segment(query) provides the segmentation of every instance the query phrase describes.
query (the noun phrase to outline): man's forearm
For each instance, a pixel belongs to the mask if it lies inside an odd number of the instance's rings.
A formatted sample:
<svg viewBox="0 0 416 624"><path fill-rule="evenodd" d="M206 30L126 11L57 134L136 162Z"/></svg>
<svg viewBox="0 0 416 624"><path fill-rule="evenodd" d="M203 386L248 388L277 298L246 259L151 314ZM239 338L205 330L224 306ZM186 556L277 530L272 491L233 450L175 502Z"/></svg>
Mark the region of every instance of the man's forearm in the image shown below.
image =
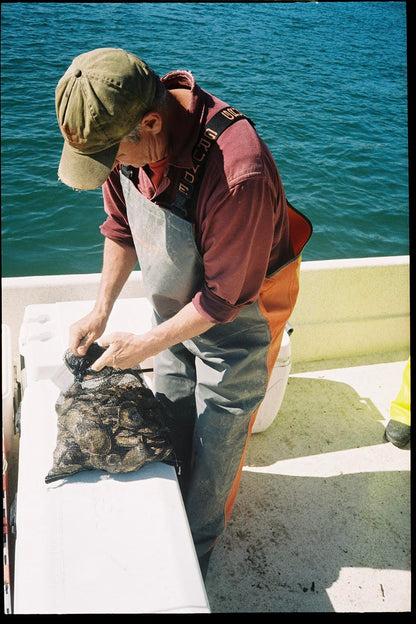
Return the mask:
<svg viewBox="0 0 416 624"><path fill-rule="evenodd" d="M103 334L110 314L114 304L122 288L138 260L134 248L124 247L107 238L104 245L103 266L99 290L93 310L70 327L69 334L69 346L74 353L79 356L85 355L89 346Z"/></svg>
<svg viewBox="0 0 416 624"><path fill-rule="evenodd" d="M111 366L124 369L134 366L156 355L167 348L203 333L210 329L215 324L203 318L190 302L173 317L154 327L145 334L140 335L124 332L115 332L102 337L101 345L109 347L99 359L90 367L94 370L99 371L105 366Z"/></svg>
<svg viewBox="0 0 416 624"><path fill-rule="evenodd" d="M96 312L107 317L110 313L114 304L124 285L134 268L137 262L137 256L134 247L123 246L106 237L104 245L103 264L99 290L94 308Z"/></svg>
<svg viewBox="0 0 416 624"><path fill-rule="evenodd" d="M201 316L191 302L186 305L174 316L168 320L154 327L146 334L138 338L149 350L147 357L155 355L161 351L179 343L204 333L215 325Z"/></svg>

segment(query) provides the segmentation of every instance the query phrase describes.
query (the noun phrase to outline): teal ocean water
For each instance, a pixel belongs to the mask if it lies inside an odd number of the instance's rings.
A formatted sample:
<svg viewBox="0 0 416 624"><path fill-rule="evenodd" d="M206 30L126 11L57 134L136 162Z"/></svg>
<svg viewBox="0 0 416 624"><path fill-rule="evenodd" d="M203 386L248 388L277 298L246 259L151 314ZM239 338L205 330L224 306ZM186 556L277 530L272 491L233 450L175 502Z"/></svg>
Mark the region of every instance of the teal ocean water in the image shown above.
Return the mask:
<svg viewBox="0 0 416 624"><path fill-rule="evenodd" d="M305 251L304 260L402 255L409 253L406 9L405 2L346 2L234 3L2 3L1 69L2 193L2 276L38 275L100 272L103 240L98 228L105 218L100 191L74 192L56 179L62 141L55 117L54 98L55 85L76 55L99 46L123 47L145 59L161 75L175 69L190 69L201 87L221 97L250 116L275 157L289 200L312 220L315 232Z"/></svg>

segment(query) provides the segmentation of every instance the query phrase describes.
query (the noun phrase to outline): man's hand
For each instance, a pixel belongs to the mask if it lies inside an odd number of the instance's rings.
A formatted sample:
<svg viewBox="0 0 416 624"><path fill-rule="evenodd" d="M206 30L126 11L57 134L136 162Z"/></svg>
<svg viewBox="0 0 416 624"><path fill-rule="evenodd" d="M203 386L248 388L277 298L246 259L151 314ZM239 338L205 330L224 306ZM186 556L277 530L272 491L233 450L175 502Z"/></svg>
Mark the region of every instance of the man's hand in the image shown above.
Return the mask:
<svg viewBox="0 0 416 624"><path fill-rule="evenodd" d="M117 332L104 336L100 341L100 346L108 347L104 353L91 366L91 370L98 371L107 366L123 370L134 367L147 358L145 347L144 340L141 340L141 336L131 333L125 332Z"/></svg>
<svg viewBox="0 0 416 624"><path fill-rule="evenodd" d="M116 332L102 337L100 344L107 347L106 351L91 367L94 371L99 371L105 366L124 369L134 366L170 347L205 332L215 324L203 318L190 302L173 317L154 327L145 334L138 335L125 332Z"/></svg>
<svg viewBox="0 0 416 624"><path fill-rule="evenodd" d="M85 355L90 345L99 338L101 337L105 330L107 321L107 317L99 316L93 311L78 321L71 325L69 332L69 346L75 355L80 356Z"/></svg>

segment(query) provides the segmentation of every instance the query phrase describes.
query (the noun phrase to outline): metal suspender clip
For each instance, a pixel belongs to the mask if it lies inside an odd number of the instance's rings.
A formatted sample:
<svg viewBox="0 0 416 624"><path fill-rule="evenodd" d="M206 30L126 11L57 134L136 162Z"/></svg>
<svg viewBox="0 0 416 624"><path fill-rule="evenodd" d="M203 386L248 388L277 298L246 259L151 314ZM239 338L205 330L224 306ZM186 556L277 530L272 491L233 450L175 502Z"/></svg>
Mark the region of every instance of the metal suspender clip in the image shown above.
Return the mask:
<svg viewBox="0 0 416 624"><path fill-rule="evenodd" d="M121 168L122 173L130 180L132 180L134 174L132 166L122 165Z"/></svg>

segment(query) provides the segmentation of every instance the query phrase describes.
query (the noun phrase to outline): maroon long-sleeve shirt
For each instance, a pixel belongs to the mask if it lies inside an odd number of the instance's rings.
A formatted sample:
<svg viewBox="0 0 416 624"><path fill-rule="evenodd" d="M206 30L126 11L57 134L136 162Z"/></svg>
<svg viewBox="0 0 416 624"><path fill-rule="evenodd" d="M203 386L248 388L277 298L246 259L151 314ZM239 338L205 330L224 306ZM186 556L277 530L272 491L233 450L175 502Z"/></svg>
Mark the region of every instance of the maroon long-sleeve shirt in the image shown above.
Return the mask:
<svg viewBox="0 0 416 624"><path fill-rule="evenodd" d="M221 134L206 160L206 167L196 206L195 221L195 239L204 263L204 282L192 301L198 312L205 318L213 322L225 323L233 320L242 307L256 300L266 276L287 262L292 256L286 200L277 167L268 148L248 121L240 120ZM161 78L167 89L183 88L191 91L191 103L188 112L178 106L170 129L168 157L162 162L134 170L133 182L144 196L164 208L168 208L174 197L177 181L183 170L192 166L192 150L205 123L227 104L198 87L192 75L184 71L175 71ZM123 245L133 245L119 175L120 166L116 166L103 186L104 207L108 217L101 227L103 235Z"/></svg>

